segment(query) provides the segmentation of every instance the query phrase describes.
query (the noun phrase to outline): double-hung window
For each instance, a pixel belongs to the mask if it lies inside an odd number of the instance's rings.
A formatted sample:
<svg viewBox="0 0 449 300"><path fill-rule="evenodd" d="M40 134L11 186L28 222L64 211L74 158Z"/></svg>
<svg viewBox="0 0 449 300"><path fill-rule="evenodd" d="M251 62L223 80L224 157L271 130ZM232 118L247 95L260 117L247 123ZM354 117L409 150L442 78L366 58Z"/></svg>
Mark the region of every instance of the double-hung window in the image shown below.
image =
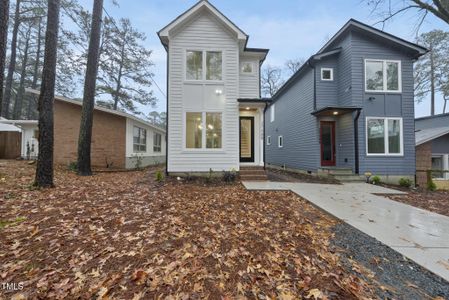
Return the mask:
<svg viewBox="0 0 449 300"><path fill-rule="evenodd" d="M368 117L366 121L367 154L368 156L371 155L398 156L403 155L403 131L402 118L388 118Z"/></svg>
<svg viewBox="0 0 449 300"><path fill-rule="evenodd" d="M393 60L387 60L365 59L365 92L401 92L402 88L401 67L401 62Z"/></svg>
<svg viewBox="0 0 449 300"><path fill-rule="evenodd" d="M161 152L162 136L161 134L155 132L153 135L153 152Z"/></svg>
<svg viewBox="0 0 449 300"><path fill-rule="evenodd" d="M134 125L133 132L133 150L135 153L140 152L146 152L146 136L147 132L145 129L135 126Z"/></svg>
<svg viewBox="0 0 449 300"><path fill-rule="evenodd" d="M222 52L218 51L207 51L187 50L186 55L186 80L197 80L218 81L222 81Z"/></svg>
<svg viewBox="0 0 449 300"><path fill-rule="evenodd" d="M186 122L185 126L186 130L185 139L185 145L187 149L222 149L222 113L216 112L186 112Z"/></svg>

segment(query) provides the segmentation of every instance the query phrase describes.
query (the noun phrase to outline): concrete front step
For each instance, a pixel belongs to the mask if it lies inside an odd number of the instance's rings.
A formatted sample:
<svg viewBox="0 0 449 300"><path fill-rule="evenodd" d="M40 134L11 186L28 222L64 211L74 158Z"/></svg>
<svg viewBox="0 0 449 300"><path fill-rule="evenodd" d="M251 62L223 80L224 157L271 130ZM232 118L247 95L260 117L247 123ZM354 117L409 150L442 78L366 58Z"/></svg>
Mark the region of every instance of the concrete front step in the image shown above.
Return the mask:
<svg viewBox="0 0 449 300"><path fill-rule="evenodd" d="M322 167L318 169L318 175L353 175L353 173L352 169L348 168L327 167L326 167Z"/></svg>
<svg viewBox="0 0 449 300"><path fill-rule="evenodd" d="M268 179L267 175L266 174L264 175L240 175L241 182L242 181L267 181Z"/></svg>
<svg viewBox="0 0 449 300"><path fill-rule="evenodd" d="M265 170L261 169L263 170L253 169L250 169L246 170L240 170L240 175L266 175Z"/></svg>

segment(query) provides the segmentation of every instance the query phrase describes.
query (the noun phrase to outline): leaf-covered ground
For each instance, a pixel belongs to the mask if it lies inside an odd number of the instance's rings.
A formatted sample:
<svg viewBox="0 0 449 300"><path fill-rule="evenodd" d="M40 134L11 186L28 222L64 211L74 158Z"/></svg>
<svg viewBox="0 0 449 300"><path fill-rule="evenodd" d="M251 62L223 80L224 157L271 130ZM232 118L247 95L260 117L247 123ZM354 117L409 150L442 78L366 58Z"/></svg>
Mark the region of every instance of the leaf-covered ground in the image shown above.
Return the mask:
<svg viewBox="0 0 449 300"><path fill-rule="evenodd" d="M195 182L179 182L173 178L161 184L154 182L154 169L142 171L115 173L100 173L90 177L79 177L63 168L56 171L55 189L35 190L30 188L35 168L22 161L0 161L0 283L23 283L23 290L15 291L0 289L0 298L33 299L235 299L243 298L258 299L294 299L298 298L321 299L349 299L374 297L373 288L342 267L337 254L330 251L329 242L336 221L290 192L247 192L240 183L230 185ZM354 262L353 269L362 268Z"/></svg>
<svg viewBox="0 0 449 300"><path fill-rule="evenodd" d="M449 216L449 191L445 191L443 190L434 192L422 189L407 191L407 195L387 195L390 199L424 209L444 215Z"/></svg>

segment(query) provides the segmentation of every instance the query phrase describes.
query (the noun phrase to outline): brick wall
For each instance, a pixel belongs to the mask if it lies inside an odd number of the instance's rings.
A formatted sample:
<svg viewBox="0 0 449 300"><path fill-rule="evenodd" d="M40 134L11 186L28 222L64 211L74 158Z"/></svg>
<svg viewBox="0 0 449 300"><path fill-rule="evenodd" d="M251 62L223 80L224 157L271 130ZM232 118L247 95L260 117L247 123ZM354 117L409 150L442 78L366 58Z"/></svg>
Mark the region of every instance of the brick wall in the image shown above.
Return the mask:
<svg viewBox="0 0 449 300"><path fill-rule="evenodd" d="M125 168L126 130L126 118L96 110L94 111L91 154L91 162L93 167L106 167L107 162L115 168ZM61 101L56 99L54 103L54 162L57 164L62 164L66 165L77 160L77 152L81 111L81 106Z"/></svg>
<svg viewBox="0 0 449 300"><path fill-rule="evenodd" d="M432 166L432 144L431 142L427 142L416 147L416 154L417 184L423 187L426 187L427 183L427 176L426 172L419 172L417 171L424 170L431 170Z"/></svg>

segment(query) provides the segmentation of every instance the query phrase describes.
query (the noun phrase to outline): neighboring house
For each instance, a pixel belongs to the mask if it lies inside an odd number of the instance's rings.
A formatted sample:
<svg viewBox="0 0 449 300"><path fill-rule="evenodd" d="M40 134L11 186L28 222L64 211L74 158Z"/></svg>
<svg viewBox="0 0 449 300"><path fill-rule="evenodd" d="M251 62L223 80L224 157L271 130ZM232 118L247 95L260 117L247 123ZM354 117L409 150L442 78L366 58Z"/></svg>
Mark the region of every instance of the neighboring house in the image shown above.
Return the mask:
<svg viewBox="0 0 449 300"><path fill-rule="evenodd" d="M167 102L168 127L167 138L167 172L173 173L221 171L226 170L239 170L241 165L264 166L263 132L265 101L260 98L260 68L269 50L247 48L248 36L207 1L200 1L157 33L167 52L168 93Z"/></svg>
<svg viewBox="0 0 449 300"><path fill-rule="evenodd" d="M367 172L381 176L382 180L397 183L399 178L406 177L414 180L415 174L414 99L413 64L417 58L426 53L427 49L351 19L314 55L288 80L272 98L272 103L266 112L266 162L270 165L314 173L349 174L356 178L361 177Z"/></svg>
<svg viewBox="0 0 449 300"><path fill-rule="evenodd" d="M433 172L432 176L438 187L444 187L449 188L449 117L449 113L415 119L416 152L417 183L422 186L426 186L427 182L427 175L425 171L429 170L440 171L444 170L448 172Z"/></svg>
<svg viewBox="0 0 449 300"><path fill-rule="evenodd" d="M4 118L0 118L0 159L17 159L15 158L33 159L37 158L38 153L37 126L37 121L33 120L8 120Z"/></svg>
<svg viewBox="0 0 449 300"><path fill-rule="evenodd" d="M127 113L101 107L96 105L94 109L91 151L91 163L93 167L121 169L131 169L137 166L143 167L150 165L165 163L165 130ZM54 105L54 163L66 165L76 162L81 114L82 102L56 95ZM28 89L27 91L38 95L39 91Z"/></svg>

